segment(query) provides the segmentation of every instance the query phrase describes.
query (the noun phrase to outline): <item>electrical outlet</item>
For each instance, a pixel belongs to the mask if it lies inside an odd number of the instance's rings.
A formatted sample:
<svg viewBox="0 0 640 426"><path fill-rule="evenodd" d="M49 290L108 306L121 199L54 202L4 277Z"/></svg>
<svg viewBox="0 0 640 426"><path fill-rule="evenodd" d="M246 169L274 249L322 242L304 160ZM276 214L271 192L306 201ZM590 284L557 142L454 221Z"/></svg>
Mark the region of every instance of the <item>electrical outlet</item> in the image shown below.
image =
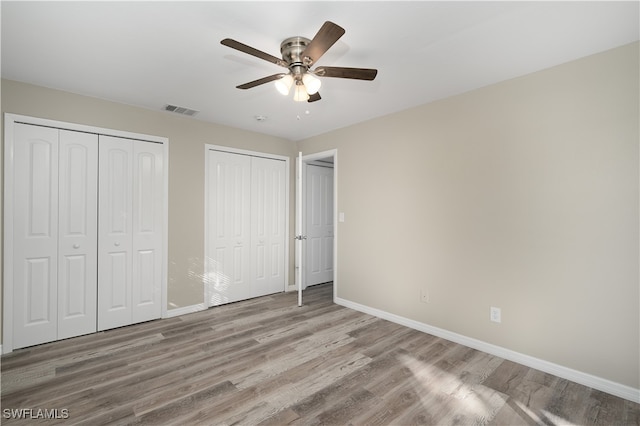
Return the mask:
<svg viewBox="0 0 640 426"><path fill-rule="evenodd" d="M428 303L430 302L428 289L424 288L422 288L421 291L421 295L420 299L422 303Z"/></svg>
<svg viewBox="0 0 640 426"><path fill-rule="evenodd" d="M490 319L492 322L501 323L501 309L496 307L491 307L490 310Z"/></svg>

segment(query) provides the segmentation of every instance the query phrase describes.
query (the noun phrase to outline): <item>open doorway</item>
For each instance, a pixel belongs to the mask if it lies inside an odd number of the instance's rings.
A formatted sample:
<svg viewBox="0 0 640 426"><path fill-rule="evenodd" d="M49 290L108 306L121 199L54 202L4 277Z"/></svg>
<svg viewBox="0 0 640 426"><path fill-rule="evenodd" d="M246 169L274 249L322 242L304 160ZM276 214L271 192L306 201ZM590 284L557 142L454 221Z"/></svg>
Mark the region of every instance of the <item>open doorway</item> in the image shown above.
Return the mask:
<svg viewBox="0 0 640 426"><path fill-rule="evenodd" d="M303 256L305 256L305 276L303 282L303 290L310 286L328 283L333 281L333 243L334 239L333 196L334 164L332 156L321 159L305 162L304 169L305 176L304 181L303 201L304 205L303 234L307 237L303 246Z"/></svg>
<svg viewBox="0 0 640 426"><path fill-rule="evenodd" d="M337 271L337 229L336 225L337 213L337 149L319 153L300 156L298 160L297 186L296 191L297 198L296 207L296 232L297 236L296 259L296 282L299 293L298 298L298 304L302 307L302 296L305 289L312 286L321 284L332 285L334 300L337 293L336 281Z"/></svg>

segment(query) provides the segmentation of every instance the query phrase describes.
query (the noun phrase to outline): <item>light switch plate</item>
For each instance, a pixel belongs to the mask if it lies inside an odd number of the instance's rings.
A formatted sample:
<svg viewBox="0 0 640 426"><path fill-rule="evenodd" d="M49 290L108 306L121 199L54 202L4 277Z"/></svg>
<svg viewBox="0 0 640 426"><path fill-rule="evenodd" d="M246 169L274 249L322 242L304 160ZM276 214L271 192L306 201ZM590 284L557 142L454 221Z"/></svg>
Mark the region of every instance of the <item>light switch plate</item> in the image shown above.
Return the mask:
<svg viewBox="0 0 640 426"><path fill-rule="evenodd" d="M490 320L494 322L499 323L501 322L501 309L496 307L491 307L490 310Z"/></svg>

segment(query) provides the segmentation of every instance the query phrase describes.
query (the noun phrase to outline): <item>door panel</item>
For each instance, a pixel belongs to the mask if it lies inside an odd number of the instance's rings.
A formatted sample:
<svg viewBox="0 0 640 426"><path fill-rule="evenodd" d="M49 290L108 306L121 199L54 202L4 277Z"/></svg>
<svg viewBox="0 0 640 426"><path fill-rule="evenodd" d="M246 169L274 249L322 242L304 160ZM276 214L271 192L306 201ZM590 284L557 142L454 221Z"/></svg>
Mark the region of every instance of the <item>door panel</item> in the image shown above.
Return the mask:
<svg viewBox="0 0 640 426"><path fill-rule="evenodd" d="M14 245L13 249L14 291L14 349L55 340L57 336L57 296L58 188L58 130L49 128L20 124L15 125L14 143L14 227L13 231Z"/></svg>
<svg viewBox="0 0 640 426"><path fill-rule="evenodd" d="M132 223L132 160L133 150L132 141L108 136L99 136L99 195L98 264L99 269L98 286L98 331L130 324L132 320Z"/></svg>
<svg viewBox="0 0 640 426"><path fill-rule="evenodd" d="M250 277L247 271L251 270L249 264L251 257L250 213L251 209L251 157L243 155L210 150L208 154L208 189L208 213L213 216L206 219L210 227L208 231L208 245L213 259L207 259L208 275L205 280L208 307L245 299L252 297L251 292Z"/></svg>
<svg viewBox="0 0 640 426"><path fill-rule="evenodd" d="M58 251L58 338L61 339L89 333L96 331L97 300L97 179L98 157L98 135L61 130L59 150L59 217L58 228L59 232Z"/></svg>
<svg viewBox="0 0 640 426"><path fill-rule="evenodd" d="M157 255L154 250L136 250L136 255L134 261L138 273L134 275L134 283L133 292L134 302L134 312L138 315L134 315L134 322L146 321L141 318L139 310L155 304L159 310L159 304L156 300L160 289L156 289L157 280L156 265L156 259ZM148 319L158 318L154 311L152 318Z"/></svg>
<svg viewBox="0 0 640 426"><path fill-rule="evenodd" d="M163 145L154 143L138 141L133 142L133 172L132 249L133 253L132 314L134 323L150 320L161 317L161 296L163 245L163 188L164 182Z"/></svg>
<svg viewBox="0 0 640 426"><path fill-rule="evenodd" d="M306 276L303 272L306 266L305 263L303 245L303 210L304 212L302 198L305 177L303 171L302 152L298 152L296 160L296 191L295 214L296 218L295 223L295 231L296 235L295 240L295 279L298 295L298 306L302 306L302 296L304 285L303 281L305 280Z"/></svg>
<svg viewBox="0 0 640 426"><path fill-rule="evenodd" d="M55 269L50 257L44 258L33 258L25 260L25 272L26 278L24 291L25 297L25 307L24 318L26 327L47 326L51 321L51 302L52 298L51 289L53 283L51 279L51 270Z"/></svg>
<svg viewBox="0 0 640 426"><path fill-rule="evenodd" d="M100 266L100 275L103 284L109 282L109 285L103 285L100 289L100 303L102 307L107 307L106 311L111 312L126 311L130 310L130 290L126 283L129 281L129 269L130 261L128 253L121 251L112 251L108 255L103 257L103 262ZM124 325L130 322L127 316L126 320L115 324ZM103 324L102 329L116 327L117 325L108 326Z"/></svg>
<svg viewBox="0 0 640 426"><path fill-rule="evenodd" d="M284 180L286 175L285 162L277 160L257 157L252 157L251 209L252 213L252 243L253 291L254 296L270 294L284 290L284 283L285 208L285 184Z"/></svg>
<svg viewBox="0 0 640 426"><path fill-rule="evenodd" d="M307 240L305 258L306 258L305 281L306 286L332 281L333 277L333 231L334 227L333 220L333 168L308 164L306 168L306 232Z"/></svg>

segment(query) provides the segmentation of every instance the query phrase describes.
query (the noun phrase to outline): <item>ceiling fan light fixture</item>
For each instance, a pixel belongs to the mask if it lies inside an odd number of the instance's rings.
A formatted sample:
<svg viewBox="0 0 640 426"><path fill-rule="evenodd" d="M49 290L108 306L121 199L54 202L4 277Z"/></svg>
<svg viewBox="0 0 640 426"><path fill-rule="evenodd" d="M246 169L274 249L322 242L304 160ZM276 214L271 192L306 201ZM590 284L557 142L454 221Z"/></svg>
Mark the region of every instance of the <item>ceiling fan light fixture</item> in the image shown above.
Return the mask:
<svg viewBox="0 0 640 426"><path fill-rule="evenodd" d="M287 74L280 79L275 82L275 86L278 91L284 96L288 95L294 80L291 74Z"/></svg>
<svg viewBox="0 0 640 426"><path fill-rule="evenodd" d="M315 102L322 99L319 93L321 82L317 77L331 77L372 81L377 76L377 69L337 67L331 67L323 66L311 71L310 67L318 61L345 33L345 29L330 21L326 21L312 39L296 36L285 39L280 46L281 59L258 49L229 38L221 39L221 44L284 68L288 68L288 72L275 74L236 86L239 89L249 89L275 80L276 89L285 96L289 94L295 82L294 100L298 102Z"/></svg>
<svg viewBox="0 0 640 426"><path fill-rule="evenodd" d="M309 73L305 73L302 79L303 82L306 88L307 94L312 95L318 92L321 86L321 82L320 80Z"/></svg>
<svg viewBox="0 0 640 426"><path fill-rule="evenodd" d="M296 84L294 95L294 101L299 102L303 102L308 100L309 99L309 95L306 89L304 83L303 85L301 81Z"/></svg>

